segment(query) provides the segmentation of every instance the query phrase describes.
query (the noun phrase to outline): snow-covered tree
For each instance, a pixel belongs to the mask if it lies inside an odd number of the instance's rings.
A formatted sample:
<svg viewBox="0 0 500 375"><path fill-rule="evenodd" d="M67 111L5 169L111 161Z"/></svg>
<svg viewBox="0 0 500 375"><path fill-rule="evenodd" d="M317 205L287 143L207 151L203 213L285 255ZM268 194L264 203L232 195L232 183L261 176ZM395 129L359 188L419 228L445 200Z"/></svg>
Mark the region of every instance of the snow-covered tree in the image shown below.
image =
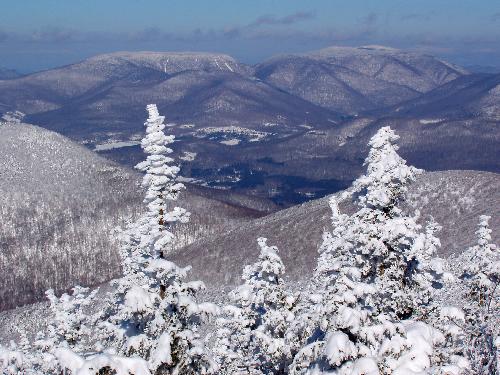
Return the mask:
<svg viewBox="0 0 500 375"><path fill-rule="evenodd" d="M277 246L268 246L265 238L258 238L260 253L257 262L244 268L243 275L244 284L234 290L229 294L233 304L224 307L223 314L217 321L216 341L214 348L220 367L220 374L281 374L285 373L290 355L285 336L288 324L293 320L292 310L296 297L285 290L283 278L285 268L278 254Z"/></svg>
<svg viewBox="0 0 500 375"><path fill-rule="evenodd" d="M462 278L467 282L470 296L477 306L488 305L493 307L500 302L497 299L500 294L497 294L497 286L500 282L500 252L496 245L491 243L492 239L491 235L492 231L489 227L490 216L484 215L480 217L479 227L476 232L477 236L477 244L467 250L464 254L464 271Z"/></svg>
<svg viewBox="0 0 500 375"><path fill-rule="evenodd" d="M136 223L132 223L125 231L119 231L118 236L122 243L122 253L124 277L117 282L116 292L110 303L110 311L103 325L104 330L109 336L110 340L102 339L102 346L106 347L111 345L117 348L117 355L129 357L138 357L146 360L152 373L164 374L207 374L214 370L214 364L207 354L198 332L199 324L215 313L216 307L207 303L197 304L195 294L205 286L199 281L186 282L186 278L190 267L182 268L166 259L175 236L170 230L173 223L186 222L190 217L183 208L170 207L170 203L176 200L183 186L175 181L179 168L170 164L174 161L165 155L172 152L166 145L173 142L174 137L163 134L164 124L164 117L159 115L155 105L148 105L149 118L146 122L146 135L142 142L142 147L148 155L145 162L138 164L139 169L146 172L142 185L146 190L145 201L148 210Z"/></svg>
<svg viewBox="0 0 500 375"><path fill-rule="evenodd" d="M496 343L500 335L500 252L496 245L492 243L491 230L489 226L490 217L483 214L480 218L479 227L477 231L477 244L466 250L458 263L462 265L463 270L460 276L461 284L460 291L465 290L462 294L464 317L455 323L463 329L464 339L464 351L469 360L472 373L477 374L493 374L500 371L500 365L499 361L500 349Z"/></svg>
<svg viewBox="0 0 500 375"><path fill-rule="evenodd" d="M65 294L58 299L51 290L47 293L55 316L45 334L38 337L33 345L39 352L22 357L17 346L7 349L1 347L2 366L12 371L29 368L32 374L56 374L67 372L74 374L133 375L171 374L180 375L209 374L215 371L216 365L209 357L198 332L199 325L218 310L214 304L196 302L196 293L205 287L201 281L185 281L190 267L183 268L165 259L171 248L174 236L171 230L174 223L188 221L189 215L184 209L170 206L184 186L176 182L178 167L170 165L174 160L164 155L172 152L166 145L173 142L173 136L164 135L163 116L159 116L156 105L148 105L149 118L146 122L146 135L141 144L148 156L146 161L137 165L145 174L142 185L146 188L145 202L147 206L146 213L124 230L117 230L115 234L121 244L123 277L114 283L115 290L110 296L107 308L96 315L98 321L93 329L92 349L86 339L89 332L87 322L93 323L93 316L85 314L84 309L91 301L96 291L89 294L87 289L76 287L72 296Z"/></svg>
<svg viewBox="0 0 500 375"><path fill-rule="evenodd" d="M0 369L4 375L32 374L36 374L32 369L33 365L26 355L15 343L11 343L10 347L0 345Z"/></svg>
<svg viewBox="0 0 500 375"><path fill-rule="evenodd" d="M58 298L52 289L47 291L46 295L50 303L52 318L47 328L43 332L39 332L36 339L31 345L25 337L20 343L24 343L24 350L33 370L46 374L57 374L72 369L72 364L69 368L63 359L65 352L86 352L91 350L91 336L94 324L93 317L88 310L99 289L91 290L77 285L70 294L64 293Z"/></svg>
<svg viewBox="0 0 500 375"><path fill-rule="evenodd" d="M98 290L91 291L87 288L76 286L71 294L63 293L60 297L56 296L53 290L48 290L46 294L49 300L52 318L44 331L37 334L36 340L30 341L22 328L18 328L20 339L19 344L12 343L9 349L0 346L0 369L7 374L30 374L34 375L47 374L58 374L74 370L73 364L65 362L66 353L85 352L90 350L90 340L93 322L92 317L87 310Z"/></svg>
<svg viewBox="0 0 500 375"><path fill-rule="evenodd" d="M413 216L405 216L397 204L403 200L408 187L420 171L410 166L397 154L397 147L394 143L398 138L390 128L384 127L379 130L369 143L371 149L366 160L367 173L355 181L351 192L357 200L360 209L351 216L341 214L335 198L331 200L333 232L325 234L314 276L314 288L308 293L312 302L298 317L298 323L292 325L291 337L303 345L295 355L289 373L337 373L341 374L394 373L406 374L410 371L423 371L431 366L432 346L443 340L442 334L426 323L414 321L426 315L432 293L433 269L432 255L438 243L433 234L436 229L431 226L424 232ZM350 194L343 194L342 199L348 198Z"/></svg>
<svg viewBox="0 0 500 375"><path fill-rule="evenodd" d="M47 346L57 347L61 346L74 348L79 351L89 349L84 345L88 344L88 339L91 332L91 326L93 323L90 319L90 315L87 309L92 302L99 289L91 290L77 285L73 290L72 294L63 293L61 297L57 297L52 289L48 290L46 294L50 302L50 307L53 317L46 331L47 333L44 340Z"/></svg>
<svg viewBox="0 0 500 375"><path fill-rule="evenodd" d="M147 207L147 213L135 224L140 235L140 242L139 247L150 255L158 257L165 257L170 249L174 236L169 230L170 225L178 221L187 223L189 215L184 208L175 207L172 209L168 207L168 203L176 200L180 191L184 189L184 185L175 180L180 168L172 164L174 160L166 155L173 152L167 145L174 142L175 136L165 134L164 116L160 116L156 105L151 104L147 106L149 117L145 123L146 129L146 136L142 139L141 146L147 155L146 160L138 164L136 168L146 173L141 184L146 190L144 201Z"/></svg>

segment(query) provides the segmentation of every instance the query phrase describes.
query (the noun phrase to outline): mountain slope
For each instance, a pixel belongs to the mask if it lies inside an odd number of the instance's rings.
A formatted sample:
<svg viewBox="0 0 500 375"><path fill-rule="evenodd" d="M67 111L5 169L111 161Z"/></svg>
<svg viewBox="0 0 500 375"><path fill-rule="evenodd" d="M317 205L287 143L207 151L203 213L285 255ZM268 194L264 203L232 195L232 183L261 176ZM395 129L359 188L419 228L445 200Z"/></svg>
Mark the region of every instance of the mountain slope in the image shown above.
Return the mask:
<svg viewBox="0 0 500 375"><path fill-rule="evenodd" d="M468 76L464 76L437 88L427 93L416 99L398 105L391 109L399 116L416 117L422 117L423 114L432 119L458 119L480 117L495 121L500 121L500 74L473 74Z"/></svg>
<svg viewBox="0 0 500 375"><path fill-rule="evenodd" d="M155 102L169 122L168 132L174 134L182 143L175 155L182 161L182 174L193 183L272 199L277 204L288 206L343 189L361 172L368 140L379 127L389 125L401 135L401 153L412 163L427 170L470 169L500 172L500 164L496 150L500 147L498 85L495 77L475 75L435 57L375 46L354 48L334 47L301 55L278 57L252 68L239 63L229 56L213 54L150 52L125 52L97 56L76 64L8 81L0 81L0 112L20 110L28 113L24 120L64 134L110 159L128 166L134 165L144 157L139 146L145 114L144 105Z"/></svg>
<svg viewBox="0 0 500 375"><path fill-rule="evenodd" d="M268 83L326 108L340 112L354 114L371 109L389 105L414 98L439 86L466 74L465 70L433 57L394 49L379 47L332 47L300 55L280 56L258 65L256 69L256 76Z"/></svg>
<svg viewBox="0 0 500 375"><path fill-rule="evenodd" d="M123 80L128 81L136 81L161 77L167 77L186 70L198 70L210 72L217 71L232 71L244 73L249 69L227 55L204 53L121 52L94 56L78 63L28 75L16 80L4 81L0 82L0 102L11 107L11 110L20 110L25 113L29 114L42 112L59 108L71 100L77 99L90 91L101 91Z"/></svg>
<svg viewBox="0 0 500 375"><path fill-rule="evenodd" d="M243 267L253 262L259 253L256 239L260 236L268 237L269 243L278 246L290 280L297 281L301 278L309 275L315 265L318 249L323 231L330 226L330 210L327 197L308 202L247 223L242 227L206 240L198 241L178 251L173 258L179 265L192 264L193 274L214 288L233 285L239 282ZM479 215L487 214L492 216L491 227L497 242L500 225L500 175L486 172L466 171L428 172L419 177L416 183L410 189L405 209L411 212L418 208L421 212L421 219L426 220L430 214L444 228L439 235L442 243L441 255L446 255L463 250L475 242L475 231ZM341 208L347 212L353 209L350 204L343 204Z"/></svg>
<svg viewBox="0 0 500 375"><path fill-rule="evenodd" d="M122 52L92 57L79 63L26 76L18 79L0 82L0 112L19 110L28 115L25 120L59 132L81 142L92 144L117 138L123 141L130 139L141 129L144 105L153 101L162 109L168 111L170 119L181 124L194 124L197 129L204 126L231 125L254 129L263 127L265 123L281 123L286 134L290 128L308 121L327 125L329 117L336 119L337 115L306 101L276 89L254 79L251 68L226 55L205 53L134 52Z"/></svg>
<svg viewBox="0 0 500 375"><path fill-rule="evenodd" d="M142 212L142 192L138 187L139 175L98 156L85 148L56 133L32 125L0 123L0 217L0 310L40 299L47 288L63 290L77 284L91 285L103 282L119 275L120 269L116 243L111 240L111 230ZM262 215L275 208L264 201L229 194L225 197L206 189L195 188L184 193L178 203L193 213L190 224L181 226L177 231L177 247L187 244L198 238Z"/></svg>
<svg viewBox="0 0 500 375"><path fill-rule="evenodd" d="M308 277L316 262L317 252L323 231L330 227L330 210L327 198L316 200L245 223L229 232L196 242L178 251L172 258L180 265L193 264L192 276L205 282L208 287L206 300L215 301L223 300L227 289L239 284L243 266L254 262L259 252L256 240L258 236L267 236L269 245L277 245L286 267L286 275L293 289L301 285L301 278ZM410 190L408 204L404 209L413 211L417 207L422 208L422 219L427 219L428 215L433 215L437 222L443 226L443 230L438 234L442 243L441 255L448 255L452 252L459 252L475 242L475 232L479 214L493 215L490 223L493 233L494 241L498 243L500 223L500 176L496 174L472 171L429 172L421 176ZM21 327L31 334L44 329L47 324L46 318L47 301L0 313L0 341L6 344L19 334L14 327ZM109 286L103 285L97 297L97 308L102 304ZM348 212L354 208L351 204L342 204L341 209Z"/></svg>
<svg viewBox="0 0 500 375"><path fill-rule="evenodd" d="M191 136L195 131L208 127L236 126L257 131L270 131L266 124L273 123L279 124L277 136L282 137L296 132L298 125L308 122L324 126L329 125L328 119L338 119L339 115L250 78L231 72L210 72L189 70L167 77L152 76L147 79L135 80L123 79L101 90L91 90L81 97L72 100L61 108L27 116L30 121L93 145L113 139L127 140L133 138L141 129L145 103L157 103L159 110L168 115L168 120L179 125L170 129L177 135Z"/></svg>

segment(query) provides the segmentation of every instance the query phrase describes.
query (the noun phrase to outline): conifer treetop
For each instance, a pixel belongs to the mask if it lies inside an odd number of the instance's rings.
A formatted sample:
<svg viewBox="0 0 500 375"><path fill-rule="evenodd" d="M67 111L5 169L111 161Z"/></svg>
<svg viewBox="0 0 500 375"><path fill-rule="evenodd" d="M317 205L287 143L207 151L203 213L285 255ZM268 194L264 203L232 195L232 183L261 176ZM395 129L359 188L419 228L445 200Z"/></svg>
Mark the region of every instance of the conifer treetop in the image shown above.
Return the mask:
<svg viewBox="0 0 500 375"><path fill-rule="evenodd" d="M173 152L167 145L173 143L175 138L173 135L165 135L164 116L160 116L156 104L150 104L146 106L149 116L144 124L146 128L146 134L142 140L141 147L148 156L146 160L136 165L137 169L145 172L142 182L142 186L147 189L144 200L148 210L138 224L138 230L140 234L141 248L147 249L146 253L154 257L163 256L169 252L167 248L174 240L173 234L168 230L173 222L188 222L189 214L185 209L177 207L168 207L167 202L177 200L180 191L184 189L184 185L175 181L180 168L171 164L175 161L167 155Z"/></svg>
<svg viewBox="0 0 500 375"><path fill-rule="evenodd" d="M392 211L407 190L407 185L411 182L415 180L417 174L423 173L422 171L412 166L407 166L405 160L397 154L398 147L395 143L400 137L389 127L381 127L371 139L369 143L371 147L369 154L364 163L367 167L367 171L365 175L357 179L353 185L354 191L359 192L363 191L366 192L359 197L359 203L361 206L388 211Z"/></svg>

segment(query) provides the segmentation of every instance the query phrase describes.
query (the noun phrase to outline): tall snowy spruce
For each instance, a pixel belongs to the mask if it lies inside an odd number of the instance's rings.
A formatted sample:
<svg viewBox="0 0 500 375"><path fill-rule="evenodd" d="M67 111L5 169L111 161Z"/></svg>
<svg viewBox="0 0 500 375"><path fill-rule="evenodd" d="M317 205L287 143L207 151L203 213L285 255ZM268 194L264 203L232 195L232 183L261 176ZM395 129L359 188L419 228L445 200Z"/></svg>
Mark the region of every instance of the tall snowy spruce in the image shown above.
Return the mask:
<svg viewBox="0 0 500 375"><path fill-rule="evenodd" d="M438 242L432 229L423 232L415 217L405 216L397 204L403 200L408 187L420 171L410 166L397 154L397 147L394 143L398 138L390 128L384 127L379 130L369 143L371 149L366 160L367 173L354 182L351 192L342 195L341 200L354 197L360 209L350 216L340 212L338 198L331 199L333 232L325 233L320 250L320 256L313 277L313 287L299 310L298 317L288 332L295 357L290 367L290 374L395 374L424 373L441 364L432 362L433 345L443 340L441 333L422 321L427 315L432 295L433 267L432 256Z"/></svg>
<svg viewBox="0 0 500 375"><path fill-rule="evenodd" d="M179 192L185 187L181 184L176 182L176 177L179 171L178 167L171 164L175 161L167 155L173 151L167 145L174 142L174 135L164 135L164 116L159 115L156 105L150 103L147 107L149 117L145 124L146 128L146 136L142 139L141 146L147 156L146 160L138 164L136 168L146 173L141 184L146 190L144 201L147 207L147 213L135 224L140 237L139 247L149 256L165 258L173 242L174 236L168 229L176 221L187 222L190 216L183 208L175 207L169 211L168 203L177 200Z"/></svg>
<svg viewBox="0 0 500 375"><path fill-rule="evenodd" d="M116 346L120 355L132 358L137 357L146 360L151 374L207 374L215 371L214 363L208 356L198 332L198 326L216 312L216 307L212 304L196 302L196 293L205 287L201 281L186 282L186 277L191 267L182 268L166 259L174 241L174 236L170 229L175 222L183 223L188 221L189 215L183 208L171 207L170 203L176 200L183 186L175 181L179 168L172 165L173 159L167 156L173 151L166 145L173 142L175 136L165 136L164 131L164 117L160 116L155 105L148 105L149 118L146 122L146 135L141 144L144 150L148 155L146 161L138 164L137 168L145 172L142 185L146 190L145 201L148 210L139 220L121 233L123 244L123 257L125 276L118 285L118 307L109 319L113 324L108 326L113 333L111 343Z"/></svg>
<svg viewBox="0 0 500 375"><path fill-rule="evenodd" d="M217 320L216 340L214 350L220 369L219 374L231 375L236 374L285 374L287 369L287 359L290 355L285 336L287 327L293 319L292 309L296 298L285 290L283 278L285 268L279 256L277 246L268 246L265 238L259 238L260 255L257 262L244 268L243 275L244 284L230 293L232 304L224 307L222 316Z"/></svg>
<svg viewBox="0 0 500 375"><path fill-rule="evenodd" d="M141 144L148 156L145 162L139 164L138 168L145 172L142 185L146 190L145 202L147 206L146 213L124 230L117 230L116 236L122 243L121 251L123 276L114 283L115 289L108 301L108 307L94 316L84 309L91 304L95 292L89 293L86 289L76 288L72 295L65 294L59 298L49 291L48 295L54 315L46 334L39 337L32 345L23 334L21 344L0 348L0 367L3 373L40 375L65 373L83 375L157 375L166 374L179 375L210 374L216 371L215 362L209 357L198 332L201 323L217 312L217 307L213 303L196 303L196 293L205 287L201 281L186 282L190 267L181 268L166 259L173 245L174 237L172 230L175 223L188 221L189 215L183 208L171 207L183 186L175 181L179 168L170 164L174 161L166 155L172 152L166 145L173 142L173 136L164 136L164 117L159 115L155 105L148 105L149 117L145 124L147 133Z"/></svg>

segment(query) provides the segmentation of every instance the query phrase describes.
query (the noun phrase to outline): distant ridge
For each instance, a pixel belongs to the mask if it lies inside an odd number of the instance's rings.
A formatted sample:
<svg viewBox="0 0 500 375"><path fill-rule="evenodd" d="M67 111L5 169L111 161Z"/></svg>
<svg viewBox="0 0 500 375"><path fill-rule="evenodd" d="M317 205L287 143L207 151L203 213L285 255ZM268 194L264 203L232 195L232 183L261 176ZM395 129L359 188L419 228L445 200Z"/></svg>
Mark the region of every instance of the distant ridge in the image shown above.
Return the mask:
<svg viewBox="0 0 500 375"><path fill-rule="evenodd" d="M429 55L382 46L331 47L302 54L278 56L255 66L248 66L227 55L214 53L178 52L120 52L96 56L77 63L11 80L0 81L0 116L17 110L26 114L24 120L61 133L114 161L130 166L141 160L142 152L138 144L143 130L144 105L155 102L168 121L168 132L175 135L181 144L175 155L180 161L184 177L193 184L267 198L284 207L329 194L346 187L361 170L368 140L380 126L391 125L401 136L401 152L411 163L428 170L470 169L500 172L500 162L494 151L500 147L500 123L499 89L494 76L480 76L441 59Z"/></svg>
<svg viewBox="0 0 500 375"><path fill-rule="evenodd" d="M22 74L13 69L1 68L0 66L0 80L5 80L17 78L21 76L22 76Z"/></svg>

